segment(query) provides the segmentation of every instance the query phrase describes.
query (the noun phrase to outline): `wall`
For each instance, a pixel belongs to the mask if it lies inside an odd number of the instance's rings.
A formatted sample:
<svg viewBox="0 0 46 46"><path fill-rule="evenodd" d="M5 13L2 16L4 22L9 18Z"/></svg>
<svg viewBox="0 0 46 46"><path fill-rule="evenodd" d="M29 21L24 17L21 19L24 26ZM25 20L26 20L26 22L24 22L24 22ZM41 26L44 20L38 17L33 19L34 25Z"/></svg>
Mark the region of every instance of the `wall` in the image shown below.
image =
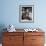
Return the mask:
<svg viewBox="0 0 46 46"><path fill-rule="evenodd" d="M45 1L42 0L42 3L41 0L36 1L38 0L33 1L35 0L1 0L1 9L0 22L0 26L2 24L6 26L10 24L12 24L17 28L27 28L31 27L29 28L34 27L38 27L40 25L42 27L46 28L46 20L45 22L46 18L46 12L45 14L46 10L46 5L45 7L46 1L44 0ZM34 4L34 23L20 23L19 20L19 5L31 5Z"/></svg>

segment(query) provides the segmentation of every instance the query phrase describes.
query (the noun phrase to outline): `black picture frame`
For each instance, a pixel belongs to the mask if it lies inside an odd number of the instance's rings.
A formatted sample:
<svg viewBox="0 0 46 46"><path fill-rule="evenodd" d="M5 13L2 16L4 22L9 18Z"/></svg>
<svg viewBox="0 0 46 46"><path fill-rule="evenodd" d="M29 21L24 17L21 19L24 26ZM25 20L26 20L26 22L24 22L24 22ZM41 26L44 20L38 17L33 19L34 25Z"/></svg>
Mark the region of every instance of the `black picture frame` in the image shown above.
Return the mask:
<svg viewBox="0 0 46 46"><path fill-rule="evenodd" d="M30 23L34 22L34 5L19 5L19 21L21 22L25 22L23 23L27 22L25 23L32 22Z"/></svg>

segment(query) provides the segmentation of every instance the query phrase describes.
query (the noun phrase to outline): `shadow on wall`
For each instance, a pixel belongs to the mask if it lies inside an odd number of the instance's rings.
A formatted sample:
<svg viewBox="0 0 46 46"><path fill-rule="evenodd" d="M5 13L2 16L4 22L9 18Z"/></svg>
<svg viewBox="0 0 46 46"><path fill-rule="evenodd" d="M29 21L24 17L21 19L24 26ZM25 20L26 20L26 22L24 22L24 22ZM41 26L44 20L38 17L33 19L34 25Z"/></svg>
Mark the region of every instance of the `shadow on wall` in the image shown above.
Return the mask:
<svg viewBox="0 0 46 46"><path fill-rule="evenodd" d="M3 33L4 32L7 31L2 29L6 28L4 24L0 24L0 43L2 43L2 39Z"/></svg>

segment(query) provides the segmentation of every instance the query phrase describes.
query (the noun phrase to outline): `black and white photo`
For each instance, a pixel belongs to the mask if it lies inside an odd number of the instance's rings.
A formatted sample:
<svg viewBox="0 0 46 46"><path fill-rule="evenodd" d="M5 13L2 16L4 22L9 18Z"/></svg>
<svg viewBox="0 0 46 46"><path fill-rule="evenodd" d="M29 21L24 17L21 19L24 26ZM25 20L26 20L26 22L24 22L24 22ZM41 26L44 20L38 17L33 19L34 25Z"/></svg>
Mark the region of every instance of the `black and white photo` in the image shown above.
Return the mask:
<svg viewBox="0 0 46 46"><path fill-rule="evenodd" d="M19 13L20 17L19 15L20 22L33 22L34 20L33 21L34 17L33 12L34 12L34 8L33 7L35 6L31 5L20 5L19 9L20 9Z"/></svg>

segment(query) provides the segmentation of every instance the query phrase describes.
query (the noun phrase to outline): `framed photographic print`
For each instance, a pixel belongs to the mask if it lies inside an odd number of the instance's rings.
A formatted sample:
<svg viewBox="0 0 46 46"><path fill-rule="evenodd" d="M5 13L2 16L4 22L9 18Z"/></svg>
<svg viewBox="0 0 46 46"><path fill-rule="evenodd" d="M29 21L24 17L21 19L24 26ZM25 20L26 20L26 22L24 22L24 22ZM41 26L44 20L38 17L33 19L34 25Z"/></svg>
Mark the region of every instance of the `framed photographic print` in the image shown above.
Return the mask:
<svg viewBox="0 0 46 46"><path fill-rule="evenodd" d="M19 21L22 22L34 22L34 5L20 5L19 8Z"/></svg>

